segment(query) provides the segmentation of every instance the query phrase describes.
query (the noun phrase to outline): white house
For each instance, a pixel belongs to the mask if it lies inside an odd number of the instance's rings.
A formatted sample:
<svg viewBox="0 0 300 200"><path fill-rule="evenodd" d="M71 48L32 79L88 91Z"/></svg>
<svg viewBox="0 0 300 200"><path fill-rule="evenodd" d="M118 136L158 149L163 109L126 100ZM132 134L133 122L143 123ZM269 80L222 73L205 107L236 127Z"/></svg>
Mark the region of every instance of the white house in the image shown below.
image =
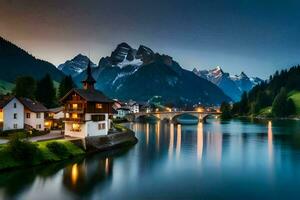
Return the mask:
<svg viewBox="0 0 300 200"><path fill-rule="evenodd" d="M0 129L4 130L23 129L24 127L24 107L23 105L18 98L14 97L5 97L4 99L0 100Z"/></svg>
<svg viewBox="0 0 300 200"><path fill-rule="evenodd" d="M64 120L65 128L64 134L67 136L82 138L88 137L95 136L107 135L109 130L111 126L111 122L110 117L112 113L114 101L106 97L102 92L95 89L94 86L95 82L96 82L92 76L90 62L87 69L87 78L82 82L84 85L84 89L79 89L75 88L68 92L61 100L64 105L64 110L65 116Z"/></svg>
<svg viewBox="0 0 300 200"><path fill-rule="evenodd" d="M38 130L44 130L44 113L48 110L41 103L31 100L27 98L9 97L5 97L0 100L0 129L4 130L14 130L28 128L32 128Z"/></svg>
<svg viewBox="0 0 300 200"><path fill-rule="evenodd" d="M20 98L21 103L24 105L24 111L25 115L24 118L24 123L27 128L31 128L42 131L43 130L46 128L44 126L45 122L45 112L47 112L48 111L46 107L42 104L36 101L34 101L28 98Z"/></svg>

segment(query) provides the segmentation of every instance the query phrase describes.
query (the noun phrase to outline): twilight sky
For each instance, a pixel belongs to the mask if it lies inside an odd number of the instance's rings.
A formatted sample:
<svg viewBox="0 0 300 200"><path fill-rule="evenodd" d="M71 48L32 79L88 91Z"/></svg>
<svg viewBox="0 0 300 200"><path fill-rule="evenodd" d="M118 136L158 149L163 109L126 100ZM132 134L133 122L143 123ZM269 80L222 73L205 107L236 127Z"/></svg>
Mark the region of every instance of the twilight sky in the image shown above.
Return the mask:
<svg viewBox="0 0 300 200"><path fill-rule="evenodd" d="M51 62L56 65L64 62L79 53L88 54L89 50L91 59L98 64L100 57L109 55L116 45L124 41L136 48L142 43L157 52L170 55L186 69L198 68L205 69L220 65L224 70L234 74L244 71L248 74L266 78L276 70L288 67L295 64L300 64L300 1L296 0L170 0L57 0L46 1L39 0L0 0L0 35L25 49L37 57Z"/></svg>

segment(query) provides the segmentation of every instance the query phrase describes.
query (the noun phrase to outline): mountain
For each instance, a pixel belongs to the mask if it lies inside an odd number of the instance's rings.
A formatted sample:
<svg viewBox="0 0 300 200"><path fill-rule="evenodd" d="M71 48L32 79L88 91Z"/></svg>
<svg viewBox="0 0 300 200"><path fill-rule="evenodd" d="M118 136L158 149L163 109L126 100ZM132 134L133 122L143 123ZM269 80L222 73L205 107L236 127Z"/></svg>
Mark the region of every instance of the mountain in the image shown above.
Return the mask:
<svg viewBox="0 0 300 200"><path fill-rule="evenodd" d="M223 90L225 94L232 98L235 101L239 101L242 93L245 91L249 91L256 85L263 81L259 78L257 77L253 77L249 78L243 71L240 75L236 75L232 76L228 73L224 72L220 67L216 67L215 69L207 70L198 70L194 67L193 72L198 76L210 81L219 87Z"/></svg>
<svg viewBox="0 0 300 200"><path fill-rule="evenodd" d="M38 59L29 54L24 50L20 48L8 41L0 37L0 65L1 71L0 76L0 80L4 80L8 82L14 82L17 77L27 75L34 77L35 79L39 79L43 77L48 72L54 80L59 81L65 75L52 64L48 62Z"/></svg>
<svg viewBox="0 0 300 200"><path fill-rule="evenodd" d="M90 61L90 60L87 56L80 54L78 54L78 55L73 58L74 59L68 60L64 63L59 65L58 68L60 70L66 75L70 75L73 77L77 75L86 69L88 62L91 62L91 66L94 67L98 66L97 65Z"/></svg>
<svg viewBox="0 0 300 200"><path fill-rule="evenodd" d="M162 99L166 102L171 102L180 105L201 103L204 104L219 104L223 101L230 101L231 99L223 93L223 91L209 81L197 76L192 72L184 69L168 55L162 55L155 53L149 48L142 45L136 50L126 43L121 43L116 48L111 54L112 55L100 59L98 67L92 68L93 77L97 80L96 87L97 89L101 90L112 98L117 98L123 100L133 99L139 101L146 101L150 99L154 96L162 96ZM82 72L73 77L80 86L80 81L85 78L85 72Z"/></svg>

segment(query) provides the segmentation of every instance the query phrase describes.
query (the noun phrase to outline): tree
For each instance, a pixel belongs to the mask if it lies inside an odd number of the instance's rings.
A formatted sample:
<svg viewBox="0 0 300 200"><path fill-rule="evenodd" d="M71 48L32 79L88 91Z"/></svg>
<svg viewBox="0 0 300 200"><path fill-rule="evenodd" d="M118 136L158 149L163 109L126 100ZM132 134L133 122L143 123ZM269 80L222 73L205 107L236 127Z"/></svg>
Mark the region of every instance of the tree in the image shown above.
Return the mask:
<svg viewBox="0 0 300 200"><path fill-rule="evenodd" d="M220 109L222 113L221 115L221 119L225 119L223 120L230 119L232 117L231 114L231 108L230 104L226 102L222 102Z"/></svg>
<svg viewBox="0 0 300 200"><path fill-rule="evenodd" d="M42 79L37 82L36 93L36 100L40 101L42 103L47 107L52 107L56 105L55 101L56 99L56 91L54 87L52 79L49 74L46 74Z"/></svg>
<svg viewBox="0 0 300 200"><path fill-rule="evenodd" d="M286 90L285 88L281 88L280 92L275 98L272 107L272 113L277 117L283 117L294 114L295 112L295 107L294 103L292 99L288 99Z"/></svg>
<svg viewBox="0 0 300 200"><path fill-rule="evenodd" d="M74 89L75 85L71 76L70 75L65 77L61 80L59 87L58 95L60 99L61 98L64 97L66 93L67 94L73 87Z"/></svg>
<svg viewBox="0 0 300 200"><path fill-rule="evenodd" d="M287 101L286 108L287 115L291 115L295 114L296 110L295 104L294 104L293 100L289 98Z"/></svg>
<svg viewBox="0 0 300 200"><path fill-rule="evenodd" d="M15 87L13 91L17 97L26 97L32 99L36 98L35 97L36 82L35 81L31 76L22 76L17 78L15 83L16 83Z"/></svg>
<svg viewBox="0 0 300 200"><path fill-rule="evenodd" d="M244 115L248 113L249 112L248 97L247 92L243 92L240 103L240 114Z"/></svg>

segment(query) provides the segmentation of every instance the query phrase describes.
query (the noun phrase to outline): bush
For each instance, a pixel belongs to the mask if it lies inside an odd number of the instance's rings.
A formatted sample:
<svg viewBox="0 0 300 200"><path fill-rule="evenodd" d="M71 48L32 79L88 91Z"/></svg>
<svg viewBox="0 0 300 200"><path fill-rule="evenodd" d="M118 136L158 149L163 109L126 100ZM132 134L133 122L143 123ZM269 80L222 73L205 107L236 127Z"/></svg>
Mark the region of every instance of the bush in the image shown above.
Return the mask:
<svg viewBox="0 0 300 200"><path fill-rule="evenodd" d="M69 154L68 150L64 144L57 142L53 142L49 143L46 145L47 147L50 151L58 156L64 156L62 157L69 156Z"/></svg>
<svg viewBox="0 0 300 200"><path fill-rule="evenodd" d="M24 162L30 162L34 159L37 154L38 156L38 150L37 145L34 144L30 142L25 139L25 134L23 133L17 133L12 136L11 137L8 143L7 149L12 155L15 159Z"/></svg>

